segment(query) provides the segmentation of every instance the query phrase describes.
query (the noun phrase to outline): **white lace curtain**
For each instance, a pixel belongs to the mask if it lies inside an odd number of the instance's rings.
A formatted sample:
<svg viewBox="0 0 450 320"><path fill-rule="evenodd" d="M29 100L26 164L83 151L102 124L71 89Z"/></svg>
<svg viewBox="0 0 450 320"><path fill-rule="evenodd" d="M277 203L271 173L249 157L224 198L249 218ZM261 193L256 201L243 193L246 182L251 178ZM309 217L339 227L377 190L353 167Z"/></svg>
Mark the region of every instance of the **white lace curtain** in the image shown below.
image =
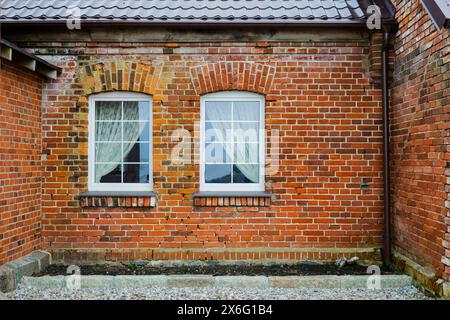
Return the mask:
<svg viewBox="0 0 450 320"><path fill-rule="evenodd" d="M241 121L248 121L256 119L260 120L259 112L260 112L259 108L246 108L243 102L240 102L239 105L245 112L234 113L234 127L235 131L232 133L235 144L235 153L236 157L230 154L231 148L224 148L229 157L226 158L234 159L234 163L246 178L253 183L259 183L259 160L258 143L250 143L250 141L259 142L258 136L258 132L252 129L259 130L259 126L248 126L248 123L238 122ZM224 141L223 133L229 132L229 122L219 121L213 121L215 122L210 122L213 132L210 136L216 136L219 141ZM229 119L230 115L228 110L220 108L209 108L208 114L211 119ZM217 147L221 147L219 144Z"/></svg>
<svg viewBox="0 0 450 320"><path fill-rule="evenodd" d="M103 162L101 165L96 165L95 174L95 182L100 182L101 178L114 170L130 152L142 133L144 127L140 126L138 122L127 122L117 121L111 122L96 122L96 137L97 141L109 141L112 143L96 143L95 148L95 155L96 163ZM122 120L122 110L115 105L108 102L96 102L96 108L97 120L111 119ZM123 106L123 113L124 119L132 120L139 120L139 108L136 106ZM122 156L121 145L123 143L123 158ZM123 125L123 140L122 137L122 123Z"/></svg>
<svg viewBox="0 0 450 320"><path fill-rule="evenodd" d="M239 123L235 123L234 126L235 130L234 135L235 146L234 149L236 157L235 160L235 164L238 168L244 175L249 180L254 183L259 183L259 161L258 143L250 143L250 141L258 141L258 132L255 132L254 128L258 131L258 127L250 127L243 125ZM250 113L246 113L249 119L254 119ZM259 113L255 116L259 117Z"/></svg>

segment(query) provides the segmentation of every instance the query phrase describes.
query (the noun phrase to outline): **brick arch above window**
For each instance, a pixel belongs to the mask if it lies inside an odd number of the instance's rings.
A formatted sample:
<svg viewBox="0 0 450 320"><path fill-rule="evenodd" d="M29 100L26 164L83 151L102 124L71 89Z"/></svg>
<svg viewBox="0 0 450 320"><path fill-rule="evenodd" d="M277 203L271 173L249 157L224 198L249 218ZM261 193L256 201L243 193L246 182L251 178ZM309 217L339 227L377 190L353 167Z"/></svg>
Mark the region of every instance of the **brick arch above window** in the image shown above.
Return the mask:
<svg viewBox="0 0 450 320"><path fill-rule="evenodd" d="M145 93L153 95L157 87L158 82L161 69L160 65L156 65L131 61L107 61L88 65L80 67L79 74L82 87L85 95L113 91L127 91Z"/></svg>
<svg viewBox="0 0 450 320"><path fill-rule="evenodd" d="M221 91L234 90L253 92L266 95L270 91L275 75L275 67L259 63L233 61L231 62L222 62L205 64L191 68L191 75L195 91L199 95Z"/></svg>

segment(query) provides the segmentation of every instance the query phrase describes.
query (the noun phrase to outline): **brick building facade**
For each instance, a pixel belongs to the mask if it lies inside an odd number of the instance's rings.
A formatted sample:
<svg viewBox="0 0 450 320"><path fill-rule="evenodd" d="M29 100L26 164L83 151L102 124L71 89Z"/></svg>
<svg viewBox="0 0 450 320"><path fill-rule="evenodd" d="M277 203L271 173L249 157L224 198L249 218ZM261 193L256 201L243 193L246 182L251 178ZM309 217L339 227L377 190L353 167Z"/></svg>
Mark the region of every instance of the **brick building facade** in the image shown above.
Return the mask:
<svg viewBox="0 0 450 320"><path fill-rule="evenodd" d="M30 253L42 247L41 230L41 179L42 175L41 158L41 106L43 85L40 76L7 62L2 59L0 74L0 99L1 103L0 110L0 177L1 181L0 188L0 265Z"/></svg>
<svg viewBox="0 0 450 320"><path fill-rule="evenodd" d="M363 42L329 43L240 43L172 43L168 46L159 44L133 43L135 54L127 54L122 43L79 43L78 54L59 57L64 71L59 80L45 88L46 99L43 116L43 149L48 159L44 162L43 195L44 242L53 250L70 248L84 252L98 252L122 259L331 259L355 249L370 253L380 246L382 236L381 95L380 88L371 83L369 60L370 41ZM262 93L266 98L266 129L269 140L272 132L279 131L279 165L275 174L266 176L266 191L275 199L263 198L264 204L248 202L246 197L236 197L234 204L227 196L210 196L194 204L193 197L199 190L200 183L197 145L192 140L192 159L185 165L172 164L169 157L179 140L171 140L174 129L186 129L194 139L200 116L200 95L224 90L236 90ZM92 202L80 207L79 194L87 191L88 94L103 92L110 88L151 94L153 98L153 192L157 193L157 205L153 208L93 208ZM363 182L370 184L367 190L360 188ZM271 151L269 142L266 153Z"/></svg>
<svg viewBox="0 0 450 320"><path fill-rule="evenodd" d="M51 251L55 260L176 260L180 259L243 260L333 260L342 256L356 256L368 260L380 260L383 243L383 158L382 31L369 32L364 24L328 27L308 26L273 27L237 26L180 29L176 27L113 26L82 25L81 30L66 31L65 27L4 27L10 40L63 69L58 78L43 84L40 129L42 161L35 164L41 168L41 183L34 195L41 207L38 211L42 216L42 248ZM448 40L448 28L437 31L419 1L394 1L398 26L390 53L392 70L391 93L391 198L394 255L408 258L433 270L437 279L448 280L448 235L449 229L447 176ZM264 192L213 192L201 190L203 171L200 159L202 140L202 99L218 92L235 92L256 94L263 98L265 137L260 145L265 151ZM151 191L109 191L90 190L92 137L92 98L110 92L148 96L151 104ZM173 161L173 153L184 148L181 162ZM9 260L0 254L0 264Z"/></svg>
<svg viewBox="0 0 450 320"><path fill-rule="evenodd" d="M392 102L391 115L392 184L391 186L394 235L394 245L397 252L430 269L439 278L449 279L449 235L450 227L448 197L448 166L449 156L448 151L449 123L449 69L450 49L449 30L444 28L438 30L420 1L393 1L397 8L396 19L399 25L395 38L395 63L391 93Z"/></svg>

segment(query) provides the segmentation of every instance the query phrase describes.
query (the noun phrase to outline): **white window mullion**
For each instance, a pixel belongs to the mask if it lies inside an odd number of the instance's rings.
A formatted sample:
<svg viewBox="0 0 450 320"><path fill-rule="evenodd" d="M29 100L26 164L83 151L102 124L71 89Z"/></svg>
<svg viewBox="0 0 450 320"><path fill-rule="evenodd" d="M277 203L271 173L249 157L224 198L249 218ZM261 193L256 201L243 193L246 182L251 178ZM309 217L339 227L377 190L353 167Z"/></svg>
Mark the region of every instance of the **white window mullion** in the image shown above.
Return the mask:
<svg viewBox="0 0 450 320"><path fill-rule="evenodd" d="M121 105L121 160L120 164L121 176L121 183L123 183L124 167L123 149L124 139L124 134L123 136L124 130L124 103L122 100Z"/></svg>
<svg viewBox="0 0 450 320"><path fill-rule="evenodd" d="M93 128L92 131L91 136L93 139L94 140L90 142L93 143L93 147L90 149L93 150L93 164L91 167L93 173L92 174L91 183L95 182L96 168L97 165L96 160L97 156L96 158L97 147L96 149L97 144L96 137L96 125L97 127L96 120L96 104L94 100L93 106L94 104L93 111L93 117L91 117L91 121L92 119L94 120L92 123Z"/></svg>
<svg viewBox="0 0 450 320"><path fill-rule="evenodd" d="M232 135L231 148L231 152L230 159L231 165L230 169L231 177L231 184L232 186L234 182L234 178L233 169L235 160L234 157L234 102L233 100L231 107L231 131Z"/></svg>

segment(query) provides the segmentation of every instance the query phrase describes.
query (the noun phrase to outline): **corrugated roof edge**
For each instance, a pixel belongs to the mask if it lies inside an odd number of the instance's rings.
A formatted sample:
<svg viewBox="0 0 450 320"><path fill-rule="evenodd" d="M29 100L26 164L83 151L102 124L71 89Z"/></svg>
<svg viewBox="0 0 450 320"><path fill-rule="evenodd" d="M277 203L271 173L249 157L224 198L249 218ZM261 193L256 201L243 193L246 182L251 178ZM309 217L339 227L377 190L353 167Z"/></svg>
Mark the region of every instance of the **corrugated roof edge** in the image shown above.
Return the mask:
<svg viewBox="0 0 450 320"><path fill-rule="evenodd" d="M199 21L186 20L172 21L158 20L144 21L116 20L112 19L110 20L82 20L82 24L93 25L145 25L176 26L180 27L185 26L196 26L198 27L205 26L209 27L213 25L253 26L324 26L322 27L337 26L366 27L366 20L361 19L349 20L332 19L319 21L320 20L306 20L302 21L296 20L277 21L269 20L245 21L214 21L216 20L197 22ZM63 19L59 20L57 19L52 20L48 19L44 20L25 20L1 20L1 23L5 25L49 25L64 24L67 22ZM394 19L382 19L382 24L391 26L397 23Z"/></svg>
<svg viewBox="0 0 450 320"><path fill-rule="evenodd" d="M395 16L395 7L390 0L357 0L358 5L361 10L366 13L366 17L357 18L358 15L353 15L353 18L339 19L335 18L323 19L306 19L289 18L283 19L270 19L266 18L256 19L252 18L246 19L215 19L212 17L203 20L182 18L178 19L167 19L154 17L150 19L135 19L131 18L127 19L117 18L100 18L90 17L82 19L82 23L88 25L142 25L153 25L179 27L187 26L204 27L209 27L213 25L252 26L313 26L322 26L331 27L336 26L365 27L367 19L367 8L375 4L380 8L381 12L382 23L384 27L389 27L396 25ZM46 17L45 19L37 18L33 19L25 18L16 18L0 19L1 23L7 25L53 25L66 23L66 19L59 17Z"/></svg>

